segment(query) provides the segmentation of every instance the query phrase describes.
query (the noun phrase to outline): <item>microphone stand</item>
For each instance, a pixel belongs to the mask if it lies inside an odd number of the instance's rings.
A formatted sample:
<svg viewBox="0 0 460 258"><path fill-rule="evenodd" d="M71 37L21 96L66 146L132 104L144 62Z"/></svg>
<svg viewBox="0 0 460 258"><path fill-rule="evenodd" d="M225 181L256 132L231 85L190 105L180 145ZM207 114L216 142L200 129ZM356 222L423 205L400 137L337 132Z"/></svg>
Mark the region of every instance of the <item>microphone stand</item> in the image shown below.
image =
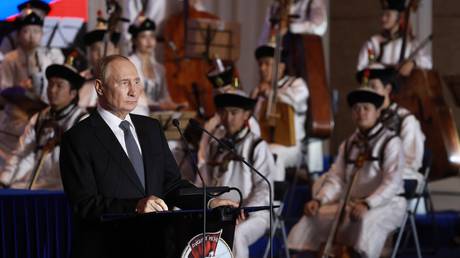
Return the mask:
<svg viewBox="0 0 460 258"><path fill-rule="evenodd" d="M202 190L203 188L203 229L202 236L203 234L202 247L202 254L204 258L205 256L205 236L206 232L207 216L207 195L206 184L199 170L195 160L192 156L191 153L190 149L181 129L180 128L180 123L178 119L174 119L173 118L172 123L177 129L180 135L181 140L185 148L185 153L190 156L190 162L193 170L196 175L197 173L203 185Z"/></svg>
<svg viewBox="0 0 460 258"><path fill-rule="evenodd" d="M224 147L239 159L237 160L240 161L248 167L249 167L251 171L255 172L258 175L267 183L269 191L269 205L270 209L269 216L269 237L270 257L272 258L273 256L273 251L272 246L273 242L272 235L272 226L273 228L272 221L273 202L272 197L272 186L269 180L248 162L240 155L235 151L233 146L231 146L227 143L222 141L216 137L211 133L199 125L199 123L193 118L189 120L189 123L193 126L201 130L208 135L218 143L219 145Z"/></svg>

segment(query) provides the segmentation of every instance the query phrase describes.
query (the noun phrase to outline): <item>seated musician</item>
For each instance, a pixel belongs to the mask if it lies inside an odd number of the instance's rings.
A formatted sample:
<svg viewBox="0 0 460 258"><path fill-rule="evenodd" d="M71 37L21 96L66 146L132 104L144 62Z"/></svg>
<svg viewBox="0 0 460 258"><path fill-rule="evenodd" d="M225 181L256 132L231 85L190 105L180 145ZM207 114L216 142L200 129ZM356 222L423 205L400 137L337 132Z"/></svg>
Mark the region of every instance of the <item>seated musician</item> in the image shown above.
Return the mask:
<svg viewBox="0 0 460 258"><path fill-rule="evenodd" d="M45 75L45 71L46 67L52 64L62 64L64 61L64 57L59 49L41 47L40 44L43 37L43 30L44 20L37 14L31 10L24 16L17 16L16 23L18 27L17 35L18 39L18 47L14 50L7 53L2 63L1 75L0 76L1 80L0 85L2 89L14 86L21 86L33 92L42 98L43 101L47 102L47 81Z"/></svg>
<svg viewBox="0 0 460 258"><path fill-rule="evenodd" d="M274 161L272 153L269 150L267 143L253 133L248 126L248 122L255 104L255 101L247 96L243 91L234 89L233 91L216 95L214 101L221 119L221 124L215 132L216 136L220 138L224 141L234 145L236 152L251 164L271 181L272 181L274 173ZM207 149L205 159L205 164L201 165L200 169L203 173L207 186L226 186L235 187L241 190L243 198L242 202L242 206L260 206L269 204L269 198L268 187L261 177L256 174L229 152L218 145L215 141L211 141ZM234 257L243 258L249 257L249 251L248 247L263 235L269 227L269 215L267 211L258 211L250 214L249 217L239 223L236 227L233 247ZM239 197L236 193L230 192L224 197L226 198L238 201Z"/></svg>
<svg viewBox="0 0 460 258"><path fill-rule="evenodd" d="M387 128L393 131L401 138L405 160L403 174L403 179L416 179L420 185L423 179L423 175L417 171L421 168L424 152L424 146L425 136L422 131L421 126L417 118L408 110L392 101L392 97L398 92L399 84L396 79L396 71L390 68L380 69L371 68L357 73L357 79L362 84L367 84L378 93L384 96L384 100L380 118L381 123Z"/></svg>
<svg viewBox="0 0 460 258"><path fill-rule="evenodd" d="M301 149L302 141L305 136L305 125L309 93L306 83L302 78L288 76L286 72L286 52L282 50L281 61L278 67L277 100L292 107L294 111L295 137L297 143L293 146L289 147L274 143L270 143L270 150L277 155L277 173L275 177L275 181L283 181L285 177L285 168L291 166L295 166L299 164L301 155ZM258 99L258 103L255 112L256 117L261 117L263 111L260 109L262 101L267 101L272 89L271 85L273 76L272 73L272 68L274 64L274 56L275 50L272 46L264 45L257 48L255 52L255 56L258 62L260 79L259 85L253 90L252 97Z"/></svg>
<svg viewBox="0 0 460 258"><path fill-rule="evenodd" d="M155 31L156 27L155 22L144 16L140 15L128 29L132 36L133 48L133 53L129 56L130 60L134 63L139 73L144 84L144 89L147 100L147 105L158 110L177 110L187 107L187 103L180 103L180 104L173 102L169 94L165 76L165 67L157 61L155 56L156 42L156 36Z"/></svg>
<svg viewBox="0 0 460 258"><path fill-rule="evenodd" d="M326 242L339 207L339 201L343 199L353 176L356 172L355 182L350 192L350 200L346 205L346 211L343 220L339 223L336 243L352 248L352 257L379 257L387 236L401 224L406 208L406 200L399 195L403 190L402 172L404 165L403 149L400 138L392 131L384 127L379 120L380 112L384 97L369 88L360 88L349 93L347 98L352 114L352 119L357 128L355 132L341 144L335 163L325 175L324 182L313 195L313 199L306 203L304 207L304 215L289 233L288 242L289 248L299 251L306 251L309 255L313 255L320 249L320 245Z"/></svg>
<svg viewBox="0 0 460 258"><path fill-rule="evenodd" d="M21 144L12 157L8 160L6 165L0 173L0 182L7 187L14 188L49 189L62 189L62 185L59 168L59 154L60 150L59 143L61 135L84 117L86 113L82 108L78 107L78 90L85 81L71 65L67 64L65 65L51 65L46 70L46 76L49 82L47 93L50 106L34 116L31 120L24 134L21 138ZM41 160L44 163L40 166ZM36 179L33 178L36 172Z"/></svg>
<svg viewBox="0 0 460 258"><path fill-rule="evenodd" d="M381 26L382 32L373 36L367 41L365 42L360 51L357 67L359 72L375 62L387 65L397 65L399 61L404 34L400 25L404 16L402 15L405 10L405 1L401 0L381 0L382 6ZM399 70L401 75L408 76L415 67L430 69L432 68L432 63L431 56L421 49L412 60L406 60ZM404 58L408 58L411 53L418 47L419 43L411 34L407 40Z"/></svg>

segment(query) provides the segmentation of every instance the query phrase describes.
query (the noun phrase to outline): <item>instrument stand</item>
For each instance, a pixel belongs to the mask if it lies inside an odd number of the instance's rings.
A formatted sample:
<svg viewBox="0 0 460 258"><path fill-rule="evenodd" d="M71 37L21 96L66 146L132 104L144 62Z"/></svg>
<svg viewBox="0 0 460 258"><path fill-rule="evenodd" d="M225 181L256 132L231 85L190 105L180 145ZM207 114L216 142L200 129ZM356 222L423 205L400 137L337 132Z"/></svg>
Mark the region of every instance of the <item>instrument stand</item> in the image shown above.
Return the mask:
<svg viewBox="0 0 460 258"><path fill-rule="evenodd" d="M223 60L230 61L235 61L239 59L240 43L240 24L236 22L226 22L210 19L190 19L187 24L187 35L185 45L185 54L187 58L194 58L210 60L216 57L216 56Z"/></svg>

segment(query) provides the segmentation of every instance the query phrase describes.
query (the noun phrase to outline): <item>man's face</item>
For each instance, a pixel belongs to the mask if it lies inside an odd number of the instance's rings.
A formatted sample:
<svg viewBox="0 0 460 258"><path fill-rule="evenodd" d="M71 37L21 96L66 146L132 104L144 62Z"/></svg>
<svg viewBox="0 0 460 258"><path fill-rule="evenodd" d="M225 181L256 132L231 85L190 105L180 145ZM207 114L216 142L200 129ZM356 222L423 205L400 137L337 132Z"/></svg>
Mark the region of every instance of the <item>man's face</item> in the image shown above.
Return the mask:
<svg viewBox="0 0 460 258"><path fill-rule="evenodd" d="M89 61L91 65L91 66L95 67L104 54L104 42L99 41L94 43L89 46ZM118 50L111 41L108 41L107 48L107 56L115 54L118 54Z"/></svg>
<svg viewBox="0 0 460 258"><path fill-rule="evenodd" d="M394 27L399 25L398 20L399 22L399 14L397 11L393 10L383 10L383 12L381 18L381 25L383 30L392 30Z"/></svg>
<svg viewBox="0 0 460 258"><path fill-rule="evenodd" d="M32 50L39 46L42 38L43 32L42 27L37 25L27 25L22 27L19 31L18 36L19 43L21 47L27 50Z"/></svg>
<svg viewBox="0 0 460 258"><path fill-rule="evenodd" d="M352 108L352 118L357 127L362 131L368 130L369 129L373 127L376 123L380 115L380 110L375 107L374 104L368 103L356 103Z"/></svg>
<svg viewBox="0 0 460 258"><path fill-rule="evenodd" d="M145 30L137 34L136 38L134 39L134 43L136 47L136 51L146 54L150 54L154 53L155 48L156 44L156 40L154 31L149 30Z"/></svg>
<svg viewBox="0 0 460 258"><path fill-rule="evenodd" d="M71 87L70 82L62 78L56 77L52 77L48 79L47 95L49 102L52 108L58 110L63 108L69 105L76 96L77 95L77 91Z"/></svg>
<svg viewBox="0 0 460 258"><path fill-rule="evenodd" d="M96 90L104 106L121 118L123 118L137 106L137 102L142 90L142 86L140 78L134 65L130 61L122 59L117 59L110 63L107 68L105 82L96 81Z"/></svg>
<svg viewBox="0 0 460 258"><path fill-rule="evenodd" d="M264 82L271 83L272 79L272 73L274 62L274 58L270 57L263 57L259 59L258 58L259 74L259 75L261 82ZM283 63L279 63L278 70L278 79L280 79L284 72L285 68L285 64Z"/></svg>
<svg viewBox="0 0 460 258"><path fill-rule="evenodd" d="M242 129L246 123L250 116L250 111L245 110L241 108L233 107L227 107L223 108L218 111L221 118L222 123L226 129L227 133L231 135L236 133Z"/></svg>
<svg viewBox="0 0 460 258"><path fill-rule="evenodd" d="M383 85L382 81L379 79L373 79L369 81L369 87L379 94L385 97L385 99L384 104L386 108L387 103L389 103L391 93L391 89L392 89L391 85Z"/></svg>

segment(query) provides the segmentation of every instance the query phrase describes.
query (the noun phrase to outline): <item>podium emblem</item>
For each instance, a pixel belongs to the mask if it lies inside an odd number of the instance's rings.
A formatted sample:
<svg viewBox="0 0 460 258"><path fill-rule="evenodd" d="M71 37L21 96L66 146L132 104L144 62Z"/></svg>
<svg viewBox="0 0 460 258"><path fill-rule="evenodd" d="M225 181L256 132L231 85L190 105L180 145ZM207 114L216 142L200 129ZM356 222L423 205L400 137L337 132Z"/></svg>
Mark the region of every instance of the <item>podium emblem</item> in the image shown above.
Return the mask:
<svg viewBox="0 0 460 258"><path fill-rule="evenodd" d="M225 241L221 238L222 230L215 232L207 232L205 235L205 253L203 257L203 249L202 245L203 239L203 234L201 233L195 236L189 241L182 254L180 258L203 258L201 257L209 258L213 257L224 258L234 258L231 249Z"/></svg>

